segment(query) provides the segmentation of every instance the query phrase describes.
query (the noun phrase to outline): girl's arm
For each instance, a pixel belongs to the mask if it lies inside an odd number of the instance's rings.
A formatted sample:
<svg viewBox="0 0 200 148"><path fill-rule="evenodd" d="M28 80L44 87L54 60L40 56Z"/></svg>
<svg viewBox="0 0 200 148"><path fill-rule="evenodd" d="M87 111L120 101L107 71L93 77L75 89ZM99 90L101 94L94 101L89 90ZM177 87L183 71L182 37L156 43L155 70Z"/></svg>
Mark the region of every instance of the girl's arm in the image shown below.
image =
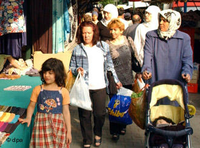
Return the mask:
<svg viewBox="0 0 200 148"><path fill-rule="evenodd" d="M69 105L67 104L68 105L63 105L63 115L67 130L67 139L66 143L69 144L72 142L71 127L71 117L70 116Z"/></svg>
<svg viewBox="0 0 200 148"><path fill-rule="evenodd" d="M19 120L22 124L27 123L27 127L29 127L31 120L35 107L36 103L32 101L31 100L27 109L27 114L25 119L24 119L19 118Z"/></svg>

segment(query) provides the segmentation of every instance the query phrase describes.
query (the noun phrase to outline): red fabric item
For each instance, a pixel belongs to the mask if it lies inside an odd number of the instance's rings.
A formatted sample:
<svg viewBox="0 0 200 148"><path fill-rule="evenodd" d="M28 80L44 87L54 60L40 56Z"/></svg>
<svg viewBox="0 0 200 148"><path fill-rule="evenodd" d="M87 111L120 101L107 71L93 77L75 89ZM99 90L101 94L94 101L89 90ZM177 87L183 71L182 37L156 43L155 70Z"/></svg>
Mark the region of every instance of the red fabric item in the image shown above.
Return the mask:
<svg viewBox="0 0 200 148"><path fill-rule="evenodd" d="M5 130L8 124L7 122L4 122L0 129L1 132Z"/></svg>

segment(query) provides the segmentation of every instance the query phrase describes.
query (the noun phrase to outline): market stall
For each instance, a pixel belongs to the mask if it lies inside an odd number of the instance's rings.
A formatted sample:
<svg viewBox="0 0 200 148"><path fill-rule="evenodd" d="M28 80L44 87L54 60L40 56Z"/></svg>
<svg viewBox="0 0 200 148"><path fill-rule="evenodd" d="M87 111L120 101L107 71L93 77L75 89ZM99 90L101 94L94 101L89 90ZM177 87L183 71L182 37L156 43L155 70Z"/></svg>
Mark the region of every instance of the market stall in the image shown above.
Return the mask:
<svg viewBox="0 0 200 148"><path fill-rule="evenodd" d="M40 77L21 76L19 79L11 80L0 79L0 105L2 109L2 106L11 108L26 109L30 101L30 97L33 89L36 85L42 84L41 83ZM3 142L3 143L4 144L0 143L0 147L3 148L17 148L15 147L24 148L28 148L31 136L33 124L33 119L30 127L27 127L27 124L20 124L16 122L15 124L17 124L14 130ZM3 129L1 126L0 130L4 130L0 132L5 131L6 127ZM14 114L18 114L17 111L13 111ZM11 126L14 126L14 123L10 123ZM4 109L4 112L8 113L11 111L5 111ZM6 120L2 119L1 123ZM0 140L2 143L1 139L2 140L0 136ZM33 118L34 120L34 115Z"/></svg>

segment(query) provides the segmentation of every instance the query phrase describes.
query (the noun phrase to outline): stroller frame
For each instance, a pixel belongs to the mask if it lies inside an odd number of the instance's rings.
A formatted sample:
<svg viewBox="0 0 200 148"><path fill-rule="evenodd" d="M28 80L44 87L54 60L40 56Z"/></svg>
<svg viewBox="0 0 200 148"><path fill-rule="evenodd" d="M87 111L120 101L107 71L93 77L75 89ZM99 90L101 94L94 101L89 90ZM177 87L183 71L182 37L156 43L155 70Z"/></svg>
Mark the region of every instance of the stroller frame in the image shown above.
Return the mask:
<svg viewBox="0 0 200 148"><path fill-rule="evenodd" d="M163 79L165 80L160 80L153 83L151 85L148 89L147 92L147 104L146 119L146 123L145 128L146 126L145 133L145 148L152 148L156 147L157 148L157 146L150 146L150 136L153 134L157 134L163 136L169 148L173 148L173 143L175 138L183 136L186 136L186 140L184 145L183 143L183 147L186 148L191 148L191 142L190 135L194 134L193 133L193 129L190 126L190 122L189 120L192 116L189 115L189 111L187 105L187 101L188 95L185 87L180 81L172 79ZM151 96L153 88L154 87L162 84L177 85L181 86L183 93L183 101L185 108L184 114L185 122L185 128L179 131L170 131L161 129L153 126L151 122L150 115L150 108Z"/></svg>

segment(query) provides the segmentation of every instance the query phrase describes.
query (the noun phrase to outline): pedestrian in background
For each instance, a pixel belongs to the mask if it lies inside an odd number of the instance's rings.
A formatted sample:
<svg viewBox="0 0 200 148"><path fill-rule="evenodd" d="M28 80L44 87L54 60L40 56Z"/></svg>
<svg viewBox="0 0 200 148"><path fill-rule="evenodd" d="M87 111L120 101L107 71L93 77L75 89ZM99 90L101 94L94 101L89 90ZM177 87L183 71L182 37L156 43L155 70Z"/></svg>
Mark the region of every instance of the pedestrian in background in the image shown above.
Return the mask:
<svg viewBox="0 0 200 148"><path fill-rule="evenodd" d="M133 24L126 29L125 29L123 34L128 38L130 36L134 41L135 36L135 32L137 27L141 22L142 20L139 14L136 13L132 15L132 22Z"/></svg>
<svg viewBox="0 0 200 148"><path fill-rule="evenodd" d="M92 22L95 24L99 23L98 22L98 12L94 11L92 13Z"/></svg>
<svg viewBox="0 0 200 148"><path fill-rule="evenodd" d="M143 64L144 52L144 51L145 37L147 32L153 30L158 29L158 13L160 12L160 8L157 6L152 5L148 7L145 11L145 21L137 26L135 34L134 42L139 56L140 62L142 64Z"/></svg>
<svg viewBox="0 0 200 148"><path fill-rule="evenodd" d="M125 29L128 27L128 23L125 19L124 17L125 13L125 11L123 7L119 7L121 8L118 8L118 19L122 22L124 23Z"/></svg>
<svg viewBox="0 0 200 148"><path fill-rule="evenodd" d="M109 40L111 37L109 30L107 27L108 23L114 18L117 18L118 16L118 10L116 6L112 4L107 4L103 9L103 13L104 15L102 20L97 23L97 24L99 31L100 39L103 41Z"/></svg>

